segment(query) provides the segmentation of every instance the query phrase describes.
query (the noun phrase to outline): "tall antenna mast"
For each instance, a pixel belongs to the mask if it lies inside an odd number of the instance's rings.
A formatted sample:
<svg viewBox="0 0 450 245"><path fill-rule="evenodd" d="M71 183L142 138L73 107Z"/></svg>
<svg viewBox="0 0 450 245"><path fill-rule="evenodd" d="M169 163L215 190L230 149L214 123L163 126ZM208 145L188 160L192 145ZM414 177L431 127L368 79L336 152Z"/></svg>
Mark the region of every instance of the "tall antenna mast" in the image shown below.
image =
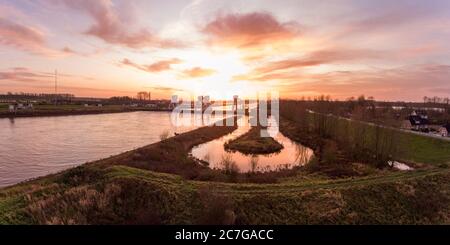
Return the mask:
<svg viewBox="0 0 450 245"><path fill-rule="evenodd" d="M55 70L55 95L57 95L57 70Z"/></svg>
<svg viewBox="0 0 450 245"><path fill-rule="evenodd" d="M57 71L55 68L55 106L57 103L57 98L58 100L57 96L58 98L57 91Z"/></svg>

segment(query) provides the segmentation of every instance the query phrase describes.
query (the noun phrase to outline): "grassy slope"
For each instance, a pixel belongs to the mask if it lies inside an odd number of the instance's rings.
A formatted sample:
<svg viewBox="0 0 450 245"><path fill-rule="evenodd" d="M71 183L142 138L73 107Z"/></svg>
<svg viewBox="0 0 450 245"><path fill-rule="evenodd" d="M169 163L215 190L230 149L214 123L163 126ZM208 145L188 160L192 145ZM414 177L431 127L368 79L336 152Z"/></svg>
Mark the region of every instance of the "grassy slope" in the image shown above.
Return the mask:
<svg viewBox="0 0 450 245"><path fill-rule="evenodd" d="M395 145L391 147L398 147L399 151L395 154L398 160L409 162L440 165L441 164L450 164L450 141L442 140L430 137L423 136L390 128L379 128L381 135L385 137L392 136ZM316 115L319 117L325 117L329 132L326 132L335 140L340 140L344 139L350 135L360 139L364 135L366 147L373 150L376 147L374 146L376 130L375 126L362 121L352 121L328 115ZM309 115L310 119L314 117L313 115Z"/></svg>
<svg viewBox="0 0 450 245"><path fill-rule="evenodd" d="M435 169L423 170L410 173L396 172L357 179L293 181L289 181L276 184L234 184L188 181L178 176L159 173L122 166L118 166L102 169L86 165L58 175L5 189L0 192L0 223L36 223L89 224L146 223L171 224L227 223L231 212L235 224L358 224L362 223L383 224L450 223L449 216L450 169Z"/></svg>
<svg viewBox="0 0 450 245"><path fill-rule="evenodd" d="M402 153L401 157L407 161L422 163L437 164L435 165L446 164L450 164L450 142L448 141L441 140L408 133L402 133L401 144L401 148L406 149Z"/></svg>

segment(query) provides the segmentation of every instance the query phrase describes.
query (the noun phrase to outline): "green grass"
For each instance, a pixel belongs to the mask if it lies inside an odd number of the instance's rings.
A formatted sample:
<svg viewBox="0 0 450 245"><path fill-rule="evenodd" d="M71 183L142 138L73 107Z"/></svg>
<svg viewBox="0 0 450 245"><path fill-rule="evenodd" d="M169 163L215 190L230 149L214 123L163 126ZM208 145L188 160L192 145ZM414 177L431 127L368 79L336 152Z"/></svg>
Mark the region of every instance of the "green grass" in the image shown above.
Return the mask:
<svg viewBox="0 0 450 245"><path fill-rule="evenodd" d="M392 128L380 127L364 122L347 120L343 118L339 118L334 116L317 114L310 114L308 118L313 127L323 135L337 141L342 148L346 148L349 153L356 153L369 152L369 154L362 154L362 157L366 157L371 154L380 155L383 161L391 156L396 160L422 164L434 164L432 165L450 164L450 141L443 140L402 131Z"/></svg>
<svg viewBox="0 0 450 245"><path fill-rule="evenodd" d="M3 111L7 111L8 109L8 104L0 103L0 112Z"/></svg>
<svg viewBox="0 0 450 245"><path fill-rule="evenodd" d="M401 141L401 148L404 149L401 153L401 157L408 161L438 165L443 164L450 164L450 141L446 141L423 136L412 134L402 133L400 143Z"/></svg>

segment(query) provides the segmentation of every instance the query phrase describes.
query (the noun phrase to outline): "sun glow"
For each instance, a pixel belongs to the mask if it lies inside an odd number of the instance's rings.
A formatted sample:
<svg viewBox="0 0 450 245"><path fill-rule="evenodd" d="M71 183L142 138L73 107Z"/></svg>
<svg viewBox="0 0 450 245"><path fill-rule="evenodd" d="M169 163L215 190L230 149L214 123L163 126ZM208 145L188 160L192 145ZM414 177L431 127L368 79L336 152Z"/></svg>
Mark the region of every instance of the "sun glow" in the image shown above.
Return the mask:
<svg viewBox="0 0 450 245"><path fill-rule="evenodd" d="M248 81L233 81L233 77L249 72L250 68L241 60L241 55L237 52L229 52L224 53L219 52L199 51L193 51L184 56L185 63L178 67L187 69L190 67L201 67L205 69L209 69L215 71L211 74L206 76L184 79L184 82L189 83L189 91L196 95L203 95L208 94L214 99L229 99L236 95L243 97L247 97L251 96L255 89Z"/></svg>

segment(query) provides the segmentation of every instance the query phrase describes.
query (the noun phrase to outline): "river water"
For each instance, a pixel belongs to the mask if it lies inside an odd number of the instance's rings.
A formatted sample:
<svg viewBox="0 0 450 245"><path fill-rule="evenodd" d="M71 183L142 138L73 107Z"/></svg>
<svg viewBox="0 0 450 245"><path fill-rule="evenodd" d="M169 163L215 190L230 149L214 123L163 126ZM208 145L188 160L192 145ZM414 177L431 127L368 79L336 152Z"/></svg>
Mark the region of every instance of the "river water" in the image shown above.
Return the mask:
<svg viewBox="0 0 450 245"><path fill-rule="evenodd" d="M172 126L169 112L132 112L125 113L53 117L18 118L14 119L0 119L0 187L15 184L28 179L34 178L63 170L91 161L98 160L159 141L161 133L168 131L171 137L175 132L180 133L197 128L189 123L179 123L184 126Z"/></svg>

